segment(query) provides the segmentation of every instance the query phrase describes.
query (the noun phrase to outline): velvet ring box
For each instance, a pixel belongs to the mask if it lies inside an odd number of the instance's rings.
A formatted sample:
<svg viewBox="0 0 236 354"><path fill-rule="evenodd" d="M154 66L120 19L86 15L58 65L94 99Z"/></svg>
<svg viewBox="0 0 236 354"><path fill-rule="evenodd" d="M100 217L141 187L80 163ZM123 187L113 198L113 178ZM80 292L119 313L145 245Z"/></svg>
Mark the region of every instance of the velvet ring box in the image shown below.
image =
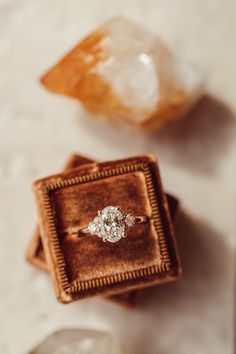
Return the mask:
<svg viewBox="0 0 236 354"><path fill-rule="evenodd" d="M26 252L26 258L31 264L44 271L49 271L46 261L43 247L40 232L38 225L33 234ZM144 291L140 290L135 290L127 292L121 293L117 295L113 295L106 298L120 304L127 306L134 306L137 302L140 297L140 294ZM80 155L72 155L68 160L65 167L65 171L81 166L84 164L92 163L96 162L92 160ZM174 223L178 214L179 207L179 203L177 199L173 196L169 194L166 194L170 213L171 219Z"/></svg>
<svg viewBox="0 0 236 354"><path fill-rule="evenodd" d="M71 159L69 170L61 174L49 177L36 182L34 186L39 213L41 233L47 266L51 273L57 297L59 301L66 303L93 295L100 295L107 296L138 289L176 279L181 273L178 254L167 202L162 188L155 158L149 155L122 160L100 163L84 163L75 169ZM89 235L79 238L65 237L65 230L72 227L85 227L98 211L107 205L119 205L124 209L136 215L145 215L149 218L147 223L140 224L130 229L128 237L114 244L102 242L99 238Z"/></svg>

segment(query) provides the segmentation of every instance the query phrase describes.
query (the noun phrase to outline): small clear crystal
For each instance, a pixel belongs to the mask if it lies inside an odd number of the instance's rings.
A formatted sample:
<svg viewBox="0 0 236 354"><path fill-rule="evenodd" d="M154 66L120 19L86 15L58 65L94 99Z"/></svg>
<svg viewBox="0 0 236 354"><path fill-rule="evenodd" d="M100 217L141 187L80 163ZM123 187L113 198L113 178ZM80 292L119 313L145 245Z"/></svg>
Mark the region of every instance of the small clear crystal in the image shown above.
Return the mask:
<svg viewBox="0 0 236 354"><path fill-rule="evenodd" d="M30 354L95 354L121 354L120 348L118 343L116 339L110 334L106 332L92 330L82 329L63 329L65 330L60 330L52 334L38 345L34 350L30 351Z"/></svg>

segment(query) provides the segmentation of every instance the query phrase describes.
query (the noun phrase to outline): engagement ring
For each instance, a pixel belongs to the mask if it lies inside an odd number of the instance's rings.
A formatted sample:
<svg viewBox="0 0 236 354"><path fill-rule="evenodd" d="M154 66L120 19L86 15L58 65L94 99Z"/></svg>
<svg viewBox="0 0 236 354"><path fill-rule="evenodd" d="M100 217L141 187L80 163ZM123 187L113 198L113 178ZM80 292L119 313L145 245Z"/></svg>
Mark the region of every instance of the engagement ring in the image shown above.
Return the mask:
<svg viewBox="0 0 236 354"><path fill-rule="evenodd" d="M103 239L103 241L116 242L123 238L127 236L128 230L136 224L141 223L147 222L147 216L133 216L132 214L124 212L120 207L110 206L106 206L103 210L99 211L93 221L90 222L87 227L80 230L80 233L89 233L92 235L97 236Z"/></svg>

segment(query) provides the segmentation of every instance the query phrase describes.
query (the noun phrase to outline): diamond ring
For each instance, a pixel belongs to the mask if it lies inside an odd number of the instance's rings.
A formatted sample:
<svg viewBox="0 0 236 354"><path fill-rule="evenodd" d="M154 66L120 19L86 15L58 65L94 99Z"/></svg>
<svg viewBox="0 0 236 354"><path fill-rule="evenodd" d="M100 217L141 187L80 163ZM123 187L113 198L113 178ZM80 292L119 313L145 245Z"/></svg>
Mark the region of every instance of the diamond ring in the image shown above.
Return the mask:
<svg viewBox="0 0 236 354"><path fill-rule="evenodd" d="M133 227L135 224L140 223L147 222L147 216L134 216L131 214L125 212L119 207L111 206L107 206L102 210L98 212L96 217L89 223L87 227L80 230L80 233L89 233L92 235L102 238L104 242L107 241L114 243L127 236L127 232L129 228Z"/></svg>

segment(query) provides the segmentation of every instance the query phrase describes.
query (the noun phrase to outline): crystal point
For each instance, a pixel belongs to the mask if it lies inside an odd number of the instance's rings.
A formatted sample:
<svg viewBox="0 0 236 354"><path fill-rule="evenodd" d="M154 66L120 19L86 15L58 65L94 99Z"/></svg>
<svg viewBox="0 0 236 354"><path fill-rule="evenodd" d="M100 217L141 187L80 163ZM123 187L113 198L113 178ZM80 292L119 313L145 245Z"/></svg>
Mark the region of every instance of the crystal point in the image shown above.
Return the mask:
<svg viewBox="0 0 236 354"><path fill-rule="evenodd" d="M115 338L110 334L106 332L92 330L82 329L65 329L56 332L52 334L38 345L34 350L32 350L29 354L84 354L121 354L119 346Z"/></svg>
<svg viewBox="0 0 236 354"><path fill-rule="evenodd" d="M168 121L174 120L180 117L190 109L203 92L203 77L194 67L176 58L160 39L142 27L122 17L116 17L102 25L81 42L71 51L42 78L42 82L46 87L54 92L71 96L81 100L87 109L110 120L122 121L141 128L158 128Z"/></svg>

